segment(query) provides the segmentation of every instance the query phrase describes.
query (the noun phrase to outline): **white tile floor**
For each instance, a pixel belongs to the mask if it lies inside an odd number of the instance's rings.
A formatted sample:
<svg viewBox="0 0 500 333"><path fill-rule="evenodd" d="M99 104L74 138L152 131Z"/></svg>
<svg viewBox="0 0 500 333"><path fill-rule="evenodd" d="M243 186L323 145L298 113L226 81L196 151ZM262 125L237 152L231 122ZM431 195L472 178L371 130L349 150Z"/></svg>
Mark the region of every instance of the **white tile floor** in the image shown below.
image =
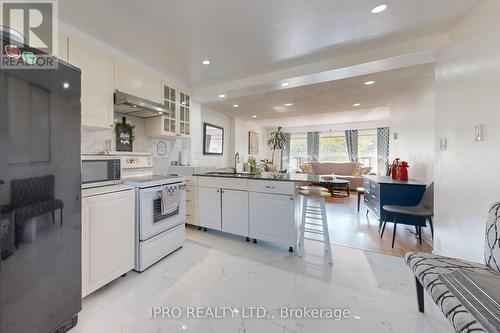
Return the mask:
<svg viewBox="0 0 500 333"><path fill-rule="evenodd" d="M426 297L426 315L417 312L413 276L401 258L339 246L334 246L334 266L328 265L322 257L323 251L320 245L312 242L306 243L306 256L302 258L289 254L286 249L260 243L256 245L246 242L241 238L214 232L205 233L194 229L188 229L185 246L141 274L131 272L124 278L119 279L84 299L79 325L71 333L85 332L100 333L130 332L143 333L176 332L315 332L451 332L447 322L430 299ZM205 307L237 307L260 306L269 310L269 316L264 319L242 318L241 314L223 319L195 319L183 317L178 319L150 318L150 310L154 306ZM290 307L338 308L351 310L351 318L338 321L330 319L291 319L281 318L279 308Z"/></svg>

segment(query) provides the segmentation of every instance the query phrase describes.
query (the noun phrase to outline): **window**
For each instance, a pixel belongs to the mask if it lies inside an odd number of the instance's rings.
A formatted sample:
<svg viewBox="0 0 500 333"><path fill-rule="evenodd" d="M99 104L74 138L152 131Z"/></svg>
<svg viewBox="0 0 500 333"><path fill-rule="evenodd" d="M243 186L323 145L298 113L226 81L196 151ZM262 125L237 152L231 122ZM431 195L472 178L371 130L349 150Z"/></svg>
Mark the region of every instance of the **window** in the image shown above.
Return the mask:
<svg viewBox="0 0 500 333"><path fill-rule="evenodd" d="M320 136L320 145L319 158L320 162L345 162L349 161L345 135L334 134L330 133L325 133Z"/></svg>
<svg viewBox="0 0 500 333"><path fill-rule="evenodd" d="M289 166L290 170L298 170L307 160L307 134L292 134L290 142L290 157Z"/></svg>
<svg viewBox="0 0 500 333"><path fill-rule="evenodd" d="M366 167L372 167L372 172L377 173L377 136L376 131L370 130L364 130L358 132L358 161Z"/></svg>

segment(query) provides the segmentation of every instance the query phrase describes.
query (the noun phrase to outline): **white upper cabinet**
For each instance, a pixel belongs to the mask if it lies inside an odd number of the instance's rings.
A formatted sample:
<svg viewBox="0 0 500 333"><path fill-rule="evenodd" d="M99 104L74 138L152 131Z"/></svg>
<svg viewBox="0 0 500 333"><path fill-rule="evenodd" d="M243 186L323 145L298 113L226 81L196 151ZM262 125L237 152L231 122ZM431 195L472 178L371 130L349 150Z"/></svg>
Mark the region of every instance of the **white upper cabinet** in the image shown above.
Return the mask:
<svg viewBox="0 0 500 333"><path fill-rule="evenodd" d="M166 85L163 85L163 97L162 102L170 112L161 116L149 118L146 121L146 131L148 136L171 136L190 137L190 96L183 92L179 92L175 89Z"/></svg>
<svg viewBox="0 0 500 333"><path fill-rule="evenodd" d="M67 50L68 60L70 63L80 68L82 73L81 78L81 90L82 126L97 128L109 128L113 127L114 104L113 99L113 58L105 53L87 46L73 38L69 38Z"/></svg>
<svg viewBox="0 0 500 333"><path fill-rule="evenodd" d="M161 80L149 74L144 72L137 68L116 60L114 66L114 83L115 90L119 90L123 92L161 104L163 103L163 89Z"/></svg>
<svg viewBox="0 0 500 333"><path fill-rule="evenodd" d="M190 96L180 91L179 97L179 101L178 124L178 129L177 133L181 136L188 137L190 136L190 100Z"/></svg>

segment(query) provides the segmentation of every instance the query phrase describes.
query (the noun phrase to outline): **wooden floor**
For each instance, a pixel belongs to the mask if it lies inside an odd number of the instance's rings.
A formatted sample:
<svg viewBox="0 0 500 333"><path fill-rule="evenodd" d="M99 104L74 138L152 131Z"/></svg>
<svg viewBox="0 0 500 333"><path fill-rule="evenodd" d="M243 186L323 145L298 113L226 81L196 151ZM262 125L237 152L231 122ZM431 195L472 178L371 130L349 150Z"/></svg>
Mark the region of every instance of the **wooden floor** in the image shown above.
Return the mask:
<svg viewBox="0 0 500 333"><path fill-rule="evenodd" d="M393 223L388 223L382 240L378 231L378 221L372 214L366 215L366 209L361 202L360 214L357 211L357 193L355 192L348 198L342 198L332 197L327 199L327 206L328 222L331 241L336 244L379 252L397 256L403 256L408 252L414 251L425 252L432 252L432 247L423 240L421 245L415 235L410 233L415 231L413 226L398 225L394 249L391 248L393 228Z"/></svg>

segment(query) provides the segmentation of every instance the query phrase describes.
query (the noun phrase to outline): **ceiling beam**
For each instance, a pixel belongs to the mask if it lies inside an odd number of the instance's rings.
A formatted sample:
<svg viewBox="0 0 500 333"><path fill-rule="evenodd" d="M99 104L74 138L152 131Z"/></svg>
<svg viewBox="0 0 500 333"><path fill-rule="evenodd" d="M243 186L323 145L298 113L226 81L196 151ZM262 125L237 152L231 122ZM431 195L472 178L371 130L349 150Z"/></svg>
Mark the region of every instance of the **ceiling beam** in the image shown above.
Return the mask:
<svg viewBox="0 0 500 333"><path fill-rule="evenodd" d="M443 33L387 46L350 54L345 54L331 59L246 78L196 89L194 95L194 99L202 103L206 103L220 100L219 94L224 94L230 98L262 94L271 91L296 87L370 74L434 62L437 50L449 44L450 38L448 33ZM281 83L286 81L290 84L286 87L282 87Z"/></svg>

